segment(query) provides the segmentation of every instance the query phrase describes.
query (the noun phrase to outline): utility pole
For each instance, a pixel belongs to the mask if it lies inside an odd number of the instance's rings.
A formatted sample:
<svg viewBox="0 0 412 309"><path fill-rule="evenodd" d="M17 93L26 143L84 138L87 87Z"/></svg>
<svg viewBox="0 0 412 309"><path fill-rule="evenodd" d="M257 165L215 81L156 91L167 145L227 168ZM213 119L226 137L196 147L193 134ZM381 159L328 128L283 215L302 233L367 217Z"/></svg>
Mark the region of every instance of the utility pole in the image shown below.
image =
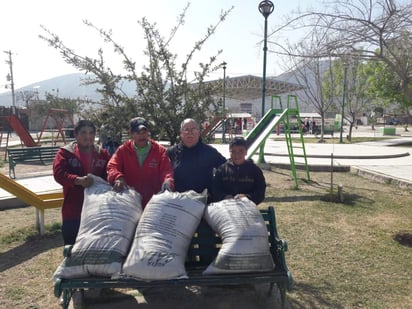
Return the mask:
<svg viewBox="0 0 412 309"><path fill-rule="evenodd" d="M341 117L340 132L340 136L339 143L343 143L343 129L345 110L345 102L347 83L347 75L348 65L345 59L344 64L344 74L343 89L342 106Z"/></svg>
<svg viewBox="0 0 412 309"><path fill-rule="evenodd" d="M226 88L226 67L227 63L226 62L222 62L221 65L223 69L223 93L222 112L222 143L225 143L226 141L226 119L225 110Z"/></svg>
<svg viewBox="0 0 412 309"><path fill-rule="evenodd" d="M16 107L15 94L14 88L13 69L12 54L10 50L8 51L4 51L8 56L8 60L6 60L6 62L9 66L10 70L10 72L6 77L8 82L10 82L11 89L12 93L12 104L14 108Z"/></svg>

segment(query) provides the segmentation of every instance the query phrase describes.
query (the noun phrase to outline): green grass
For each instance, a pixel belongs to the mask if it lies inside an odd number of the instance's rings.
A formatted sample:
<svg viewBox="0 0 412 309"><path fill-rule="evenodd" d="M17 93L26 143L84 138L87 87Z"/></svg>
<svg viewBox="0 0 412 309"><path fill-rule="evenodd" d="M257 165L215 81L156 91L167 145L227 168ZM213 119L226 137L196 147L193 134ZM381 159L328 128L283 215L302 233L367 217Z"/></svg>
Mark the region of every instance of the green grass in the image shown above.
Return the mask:
<svg viewBox="0 0 412 309"><path fill-rule="evenodd" d="M412 302L412 252L410 247L399 244L394 238L395 234L400 231L412 233L411 190L385 184L371 183L364 179L348 173L335 173L334 178L337 183L342 183L344 187L344 203L328 202L330 183L328 173L311 173L312 183L302 183L299 190L281 190L276 186L268 188L267 196L274 196L273 200L264 204L275 205L280 236L288 241L287 263L294 277L295 287L293 292L288 293L288 298L293 308L407 308ZM278 180L285 182L283 175ZM286 183L292 181L287 178Z"/></svg>
<svg viewBox="0 0 412 309"><path fill-rule="evenodd" d="M8 234L4 234L0 235L0 246L5 245L9 245L13 243L16 243L30 241L35 241L39 239L39 233L34 225L29 225L25 227L17 230L12 231ZM56 222L54 223L45 225L45 232L44 236L49 236L61 231L61 223Z"/></svg>
<svg viewBox="0 0 412 309"><path fill-rule="evenodd" d="M299 189L295 189L294 180L289 170L273 168L264 172L268 184L265 202L258 206L264 208L270 205L275 206L278 231L281 238L289 242L286 257L287 264L294 278L294 289L287 293L287 300L292 308L409 308L412 301L412 248L397 242L394 237L399 231L412 233L412 188L400 188L391 184L377 183L349 173L334 173L333 193L330 192L330 172L311 172L311 181L303 181L305 174L298 169ZM6 308L28 308L37 304L39 308L48 308L51 302L56 301L51 294L53 287L50 279L51 275L62 260L60 226L60 211L48 210L46 218L54 217L54 221L46 226L46 230L52 237L39 236L32 225L34 212L24 209L6 210L0 218L0 228L3 227L0 238L0 248L5 264L13 264L13 259L20 260L12 267L8 267L2 272L3 282L7 282L0 297L0 303ZM338 183L343 185L344 203L332 202ZM12 221L10 225L6 220Z"/></svg>

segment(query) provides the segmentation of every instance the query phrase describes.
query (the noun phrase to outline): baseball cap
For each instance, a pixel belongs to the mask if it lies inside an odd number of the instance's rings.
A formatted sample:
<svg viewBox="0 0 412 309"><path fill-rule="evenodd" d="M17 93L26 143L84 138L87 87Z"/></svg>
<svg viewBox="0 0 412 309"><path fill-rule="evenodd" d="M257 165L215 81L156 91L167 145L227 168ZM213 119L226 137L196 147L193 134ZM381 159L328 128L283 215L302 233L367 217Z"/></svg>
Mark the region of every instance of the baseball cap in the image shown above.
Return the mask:
<svg viewBox="0 0 412 309"><path fill-rule="evenodd" d="M137 132L143 129L149 130L149 126L147 121L144 118L140 117L136 117L132 119L131 119L129 124L131 132Z"/></svg>

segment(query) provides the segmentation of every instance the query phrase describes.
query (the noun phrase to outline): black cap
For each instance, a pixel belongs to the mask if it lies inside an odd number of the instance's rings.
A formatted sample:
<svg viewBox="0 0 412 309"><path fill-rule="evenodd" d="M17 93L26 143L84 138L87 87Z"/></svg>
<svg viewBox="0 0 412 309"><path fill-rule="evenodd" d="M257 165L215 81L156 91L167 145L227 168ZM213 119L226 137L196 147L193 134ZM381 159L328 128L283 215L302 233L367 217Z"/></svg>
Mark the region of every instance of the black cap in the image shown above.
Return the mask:
<svg viewBox="0 0 412 309"><path fill-rule="evenodd" d="M243 147L248 148L247 141L242 137L236 137L233 139L232 140L229 145L229 149L230 149L234 146L245 146Z"/></svg>
<svg viewBox="0 0 412 309"><path fill-rule="evenodd" d="M129 124L131 132L137 132L143 129L149 130L149 126L147 121L144 118L140 117L136 117L132 119L131 119Z"/></svg>

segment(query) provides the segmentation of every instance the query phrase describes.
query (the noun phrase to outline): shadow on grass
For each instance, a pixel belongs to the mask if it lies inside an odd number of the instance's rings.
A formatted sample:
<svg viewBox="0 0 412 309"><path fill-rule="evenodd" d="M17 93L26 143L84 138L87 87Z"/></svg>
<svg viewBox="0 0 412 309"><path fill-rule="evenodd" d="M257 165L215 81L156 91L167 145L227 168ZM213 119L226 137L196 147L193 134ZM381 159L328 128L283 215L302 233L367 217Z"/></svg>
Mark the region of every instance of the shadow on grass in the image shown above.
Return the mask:
<svg viewBox="0 0 412 309"><path fill-rule="evenodd" d="M277 289L272 291L271 295L267 295L268 283L261 285L243 285L211 286L176 286L152 288L147 288L140 290L135 290L134 296L121 293L108 293L109 298L107 301L104 296L91 301L85 300L86 308L95 309L110 309L115 307L122 308L141 308L152 309L175 308L187 309L192 308L200 309L223 308L252 309L258 309L281 308L281 303L280 296ZM137 296L136 291L141 295ZM287 304L286 308L290 308Z"/></svg>
<svg viewBox="0 0 412 309"><path fill-rule="evenodd" d="M292 308L336 308L338 309L345 308L341 305L331 301L322 296L324 293L324 288L320 289L314 286L300 282L294 282L293 297L288 297L288 301Z"/></svg>
<svg viewBox="0 0 412 309"><path fill-rule="evenodd" d="M6 252L0 254L0 273L10 268L20 264L48 250L62 246L63 242L61 232L57 230L43 236L37 235L29 238L25 242L18 246Z"/></svg>
<svg viewBox="0 0 412 309"><path fill-rule="evenodd" d="M344 205L361 207L362 208L367 208L375 203L376 202L372 199L366 198L367 197L361 195L355 194L343 193L344 201L342 202L337 201L336 203L339 203ZM327 198L326 196L324 200L328 199Z"/></svg>
<svg viewBox="0 0 412 309"><path fill-rule="evenodd" d="M305 202L303 201L310 202L321 201L336 204L348 205L349 206L362 205L363 208L374 204L375 202L374 200L358 194L353 194L345 192L343 194L343 202L340 201L337 192L333 192L332 194L330 193L311 195L295 195L278 197L274 196L268 196L265 198L265 202L281 203L284 202Z"/></svg>
<svg viewBox="0 0 412 309"><path fill-rule="evenodd" d="M265 202L271 203L300 202L313 202L320 201L327 202L333 204L338 204L350 206L361 205L362 208L368 208L376 202L374 200L366 198L363 196L355 194L349 194L345 193L344 196L344 201L342 202L338 201L338 197L334 195L332 196L328 194L318 195L310 195L292 196L276 197L270 196L272 197L266 197ZM361 203L358 202L361 201Z"/></svg>
<svg viewBox="0 0 412 309"><path fill-rule="evenodd" d="M123 308L136 308L137 305L139 305L138 302L134 296L123 292L110 289L106 291L103 289L99 294L91 297L86 293L84 300L83 298L83 303L88 308L93 309L91 308L107 309L116 307Z"/></svg>
<svg viewBox="0 0 412 309"><path fill-rule="evenodd" d="M265 202L290 202L309 201L318 201L322 199L323 195L309 195L305 196L290 196L276 197L272 196L270 197L266 197Z"/></svg>

